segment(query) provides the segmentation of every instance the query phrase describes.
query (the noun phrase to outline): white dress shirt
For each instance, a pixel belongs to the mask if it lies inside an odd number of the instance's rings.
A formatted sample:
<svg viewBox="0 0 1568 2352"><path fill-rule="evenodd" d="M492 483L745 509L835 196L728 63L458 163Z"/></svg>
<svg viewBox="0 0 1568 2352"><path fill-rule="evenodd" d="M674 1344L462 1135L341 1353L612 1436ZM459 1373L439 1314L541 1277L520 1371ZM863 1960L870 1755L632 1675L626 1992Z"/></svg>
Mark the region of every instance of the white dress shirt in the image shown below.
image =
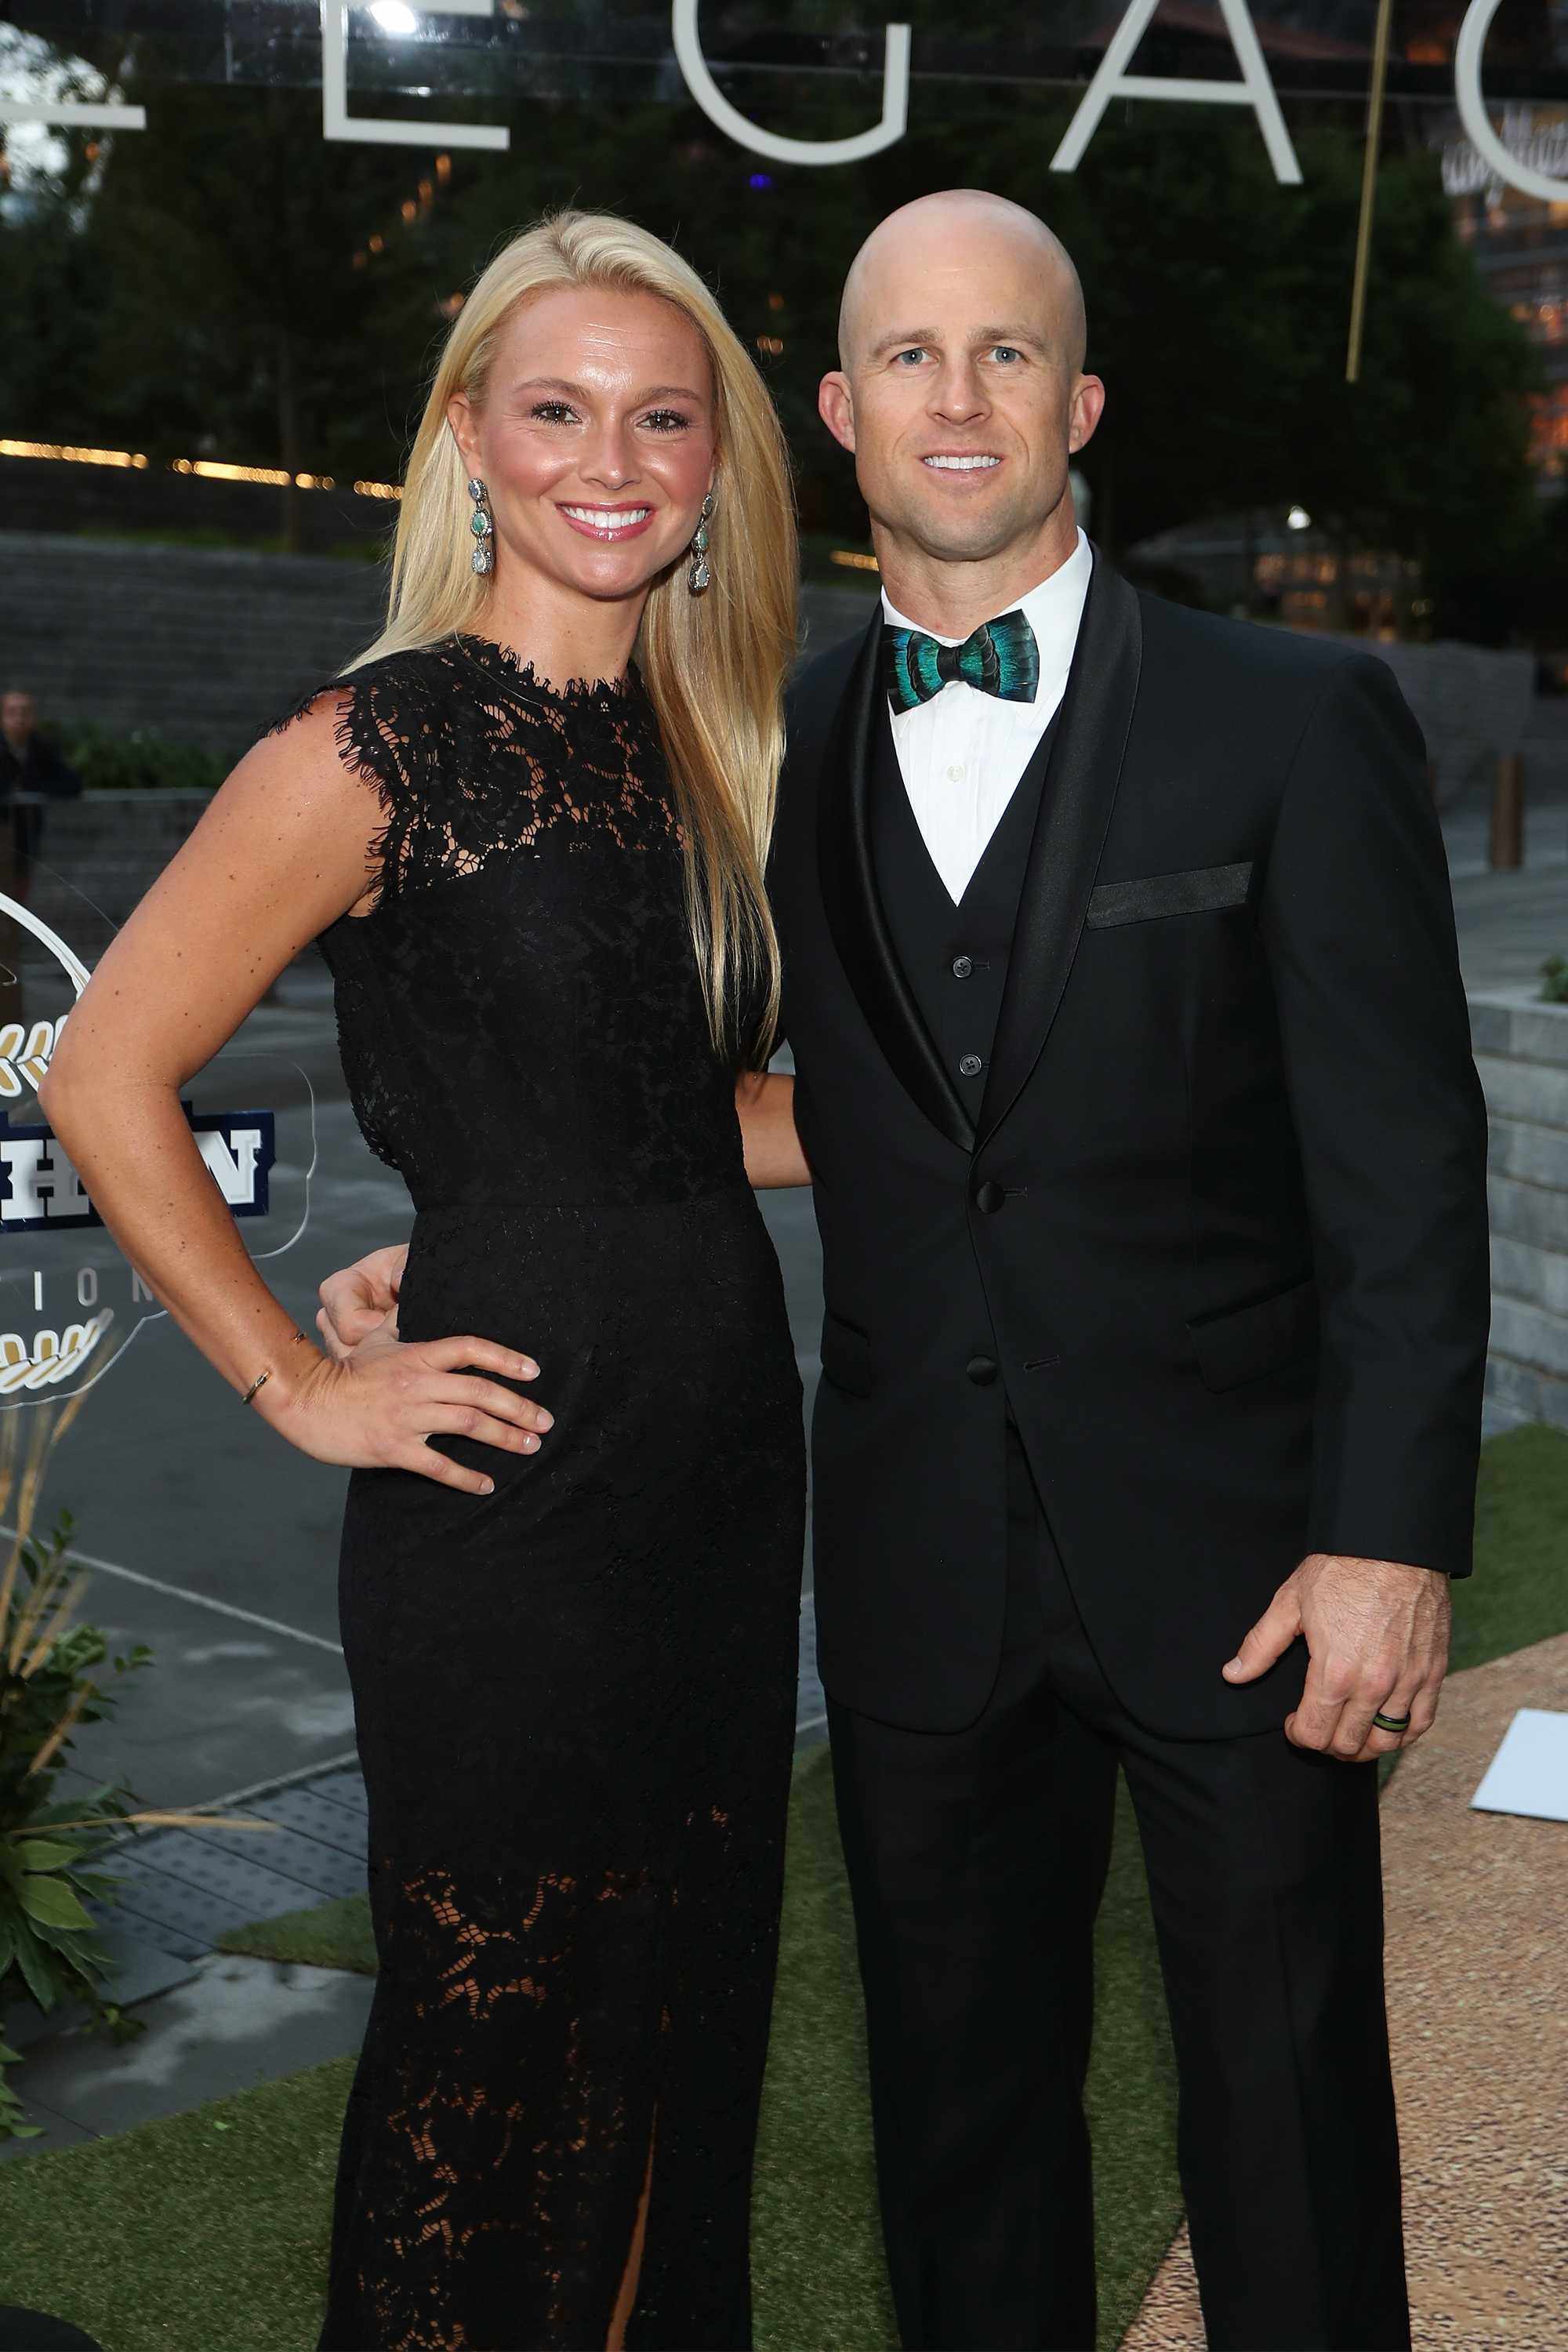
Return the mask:
<svg viewBox="0 0 1568 2352"><path fill-rule="evenodd" d="M949 683L930 701L891 716L892 735L909 800L932 862L955 905L961 899L998 823L1064 693L1094 561L1081 528L1073 551L1057 570L1008 610L1022 609L1034 632L1039 653L1039 679L1033 703L1009 702L958 681ZM893 606L883 591L884 619L896 626L919 627ZM943 646L963 642L930 632Z"/></svg>

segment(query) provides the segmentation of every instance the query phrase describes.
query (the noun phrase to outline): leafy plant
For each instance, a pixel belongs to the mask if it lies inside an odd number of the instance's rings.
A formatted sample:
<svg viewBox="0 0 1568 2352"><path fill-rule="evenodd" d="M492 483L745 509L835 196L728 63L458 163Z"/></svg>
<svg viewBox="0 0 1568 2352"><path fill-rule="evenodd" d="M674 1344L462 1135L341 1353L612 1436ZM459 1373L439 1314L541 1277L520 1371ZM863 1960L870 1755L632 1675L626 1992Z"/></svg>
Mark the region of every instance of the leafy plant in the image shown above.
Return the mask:
<svg viewBox="0 0 1568 2352"><path fill-rule="evenodd" d="M1541 995L1542 1001L1557 1003L1568 1003L1568 959L1561 955L1553 955L1542 967L1543 981Z"/></svg>
<svg viewBox="0 0 1568 2352"><path fill-rule="evenodd" d="M59 1798L55 1788L77 1727L110 1715L119 1697L92 1676L108 1656L108 1642L98 1628L74 1622L87 1579L69 1562L70 1516L62 1512L47 1538L31 1534L46 1460L83 1400L80 1393L62 1407L16 1407L0 1414L0 1511L16 1496L17 1528L0 1580L0 2009L25 1992L46 2014L67 1997L85 2002L93 2027L119 2040L142 2030L102 1990L112 1967L87 1903L113 1901L118 1883L98 1864L123 1831L155 1825L184 1825L205 1817L133 1810L129 1792L110 1783ZM37 2136L5 2074L19 2055L0 2039L0 2138ZM116 1678L147 1665L153 1654L144 1643L111 1661Z"/></svg>
<svg viewBox="0 0 1568 2352"><path fill-rule="evenodd" d="M200 745L173 742L141 729L121 735L94 723L84 723L70 737L65 754L89 790L121 790L132 789L216 791L230 764L217 752Z"/></svg>

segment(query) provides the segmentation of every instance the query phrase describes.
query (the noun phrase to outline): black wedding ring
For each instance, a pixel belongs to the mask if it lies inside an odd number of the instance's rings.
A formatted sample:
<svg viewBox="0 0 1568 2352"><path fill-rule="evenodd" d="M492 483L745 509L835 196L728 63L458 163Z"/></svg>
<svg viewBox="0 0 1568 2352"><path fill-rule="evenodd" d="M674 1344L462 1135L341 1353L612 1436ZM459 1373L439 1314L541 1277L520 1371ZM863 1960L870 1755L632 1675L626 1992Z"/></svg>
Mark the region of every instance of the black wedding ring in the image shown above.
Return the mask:
<svg viewBox="0 0 1568 2352"><path fill-rule="evenodd" d="M1400 1717L1394 1717L1379 1712L1373 1715L1373 1723L1374 1728L1389 1734L1399 1734L1408 1729L1413 1717L1409 1713Z"/></svg>

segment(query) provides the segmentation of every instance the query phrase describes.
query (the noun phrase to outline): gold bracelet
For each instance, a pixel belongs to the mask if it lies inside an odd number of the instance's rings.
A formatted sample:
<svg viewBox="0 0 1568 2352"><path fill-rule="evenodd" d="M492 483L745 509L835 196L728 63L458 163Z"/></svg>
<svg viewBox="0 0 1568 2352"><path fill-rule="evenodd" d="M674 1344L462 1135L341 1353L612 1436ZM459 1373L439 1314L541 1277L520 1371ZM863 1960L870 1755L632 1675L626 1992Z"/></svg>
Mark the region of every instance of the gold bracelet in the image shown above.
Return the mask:
<svg viewBox="0 0 1568 2352"><path fill-rule="evenodd" d="M271 1377L271 1368L261 1371L239 1399L243 1405L248 1405L259 1389ZM297 1328L292 1337L298 1340L306 1340L307 1337L303 1330Z"/></svg>

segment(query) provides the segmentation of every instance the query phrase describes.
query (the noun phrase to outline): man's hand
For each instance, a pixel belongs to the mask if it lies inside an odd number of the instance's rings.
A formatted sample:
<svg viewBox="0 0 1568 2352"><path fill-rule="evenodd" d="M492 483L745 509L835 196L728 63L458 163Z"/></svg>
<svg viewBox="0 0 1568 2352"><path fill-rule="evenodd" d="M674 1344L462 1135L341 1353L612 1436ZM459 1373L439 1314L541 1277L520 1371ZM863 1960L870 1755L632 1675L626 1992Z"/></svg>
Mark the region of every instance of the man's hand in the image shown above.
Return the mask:
<svg viewBox="0 0 1568 2352"><path fill-rule="evenodd" d="M1449 1579L1442 1573L1400 1563L1321 1554L1308 1557L1284 1583L1223 1672L1236 1685L1255 1680L1277 1662L1298 1635L1305 1635L1310 1660L1300 1706L1285 1722L1286 1736L1296 1745L1361 1763L1413 1744L1432 1726L1448 1657L1451 1604ZM1410 1717L1409 1728L1394 1734L1373 1727L1373 1715Z"/></svg>
<svg viewBox="0 0 1568 2352"><path fill-rule="evenodd" d="M319 1286L321 1305L315 1318L329 1357L340 1361L349 1356L360 1342L386 1324L386 1336L398 1337L395 1319L400 1286L407 1256L406 1244L376 1249L347 1268L333 1273Z"/></svg>

